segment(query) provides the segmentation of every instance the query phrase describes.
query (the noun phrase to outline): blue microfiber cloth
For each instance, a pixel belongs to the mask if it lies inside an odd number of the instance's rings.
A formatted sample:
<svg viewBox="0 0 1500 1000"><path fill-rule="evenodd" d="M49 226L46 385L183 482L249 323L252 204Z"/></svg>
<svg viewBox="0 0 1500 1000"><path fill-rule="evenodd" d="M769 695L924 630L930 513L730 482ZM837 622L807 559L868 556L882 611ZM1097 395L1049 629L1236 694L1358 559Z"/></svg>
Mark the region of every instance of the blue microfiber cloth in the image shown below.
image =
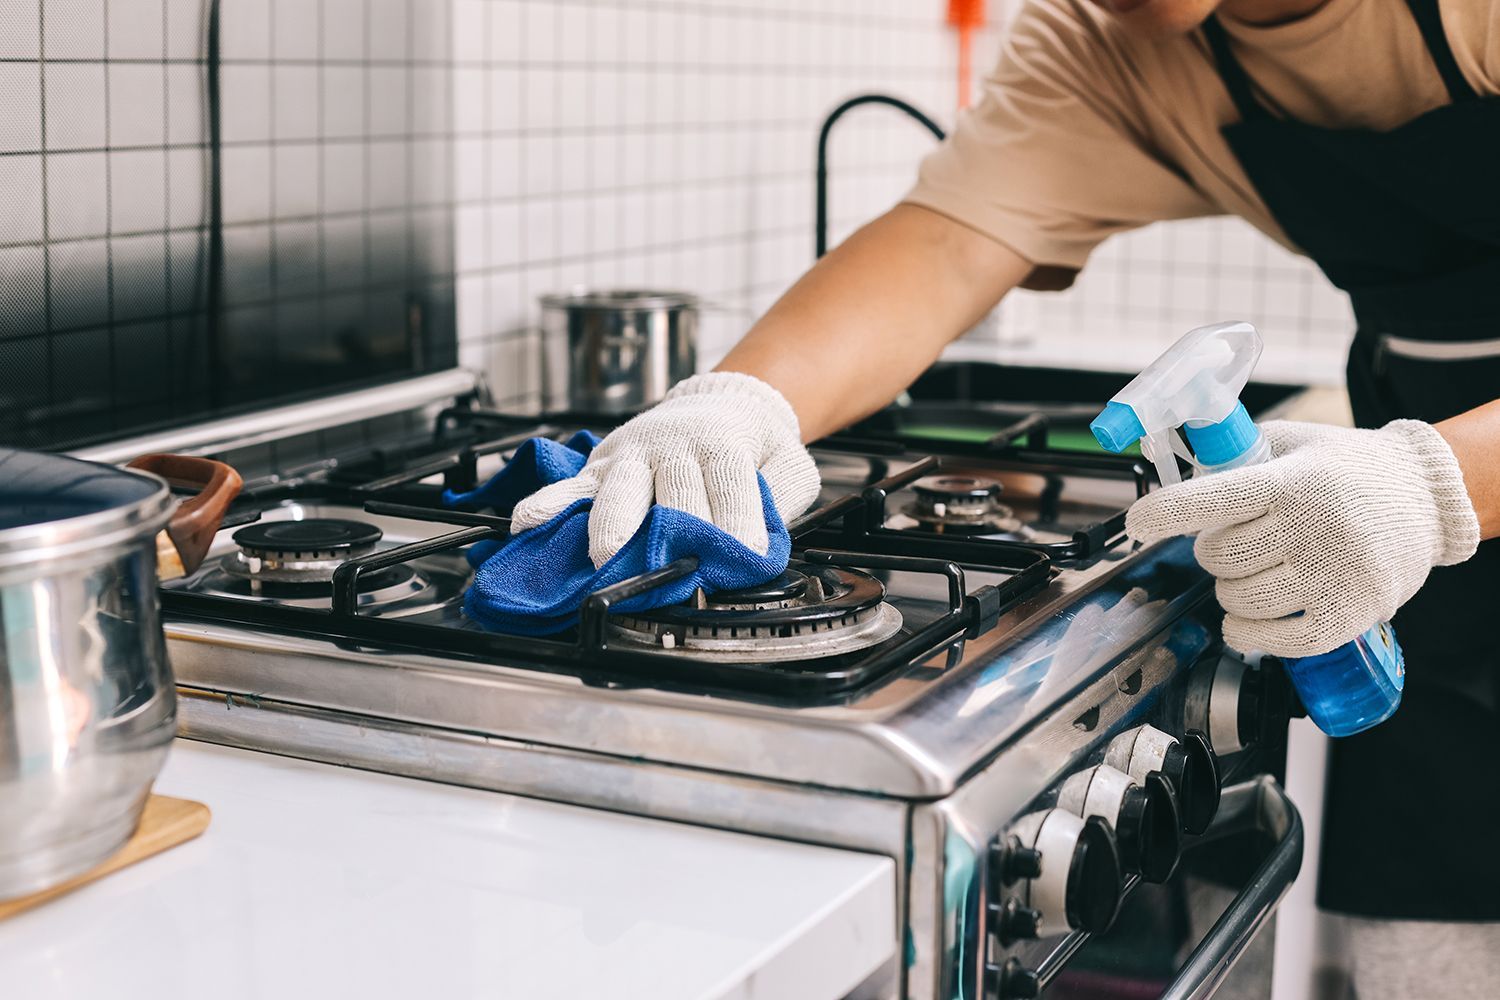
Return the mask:
<svg viewBox="0 0 1500 1000"><path fill-rule="evenodd" d="M690 575L613 606L619 611L637 611L684 602L698 587L710 592L755 586L774 578L787 568L792 543L763 478L758 479L770 542L767 555L758 554L712 524L673 508L655 505L627 544L601 568L596 570L588 556L588 520L592 499L579 500L547 523L506 539L472 545L467 557L478 573L465 596L464 613L488 629L520 635L547 635L575 625L582 602L592 592L692 555L699 557L699 568ZM582 430L564 445L547 439L530 439L518 449L513 459L486 483L468 493L444 493L445 505L470 509L493 508L507 513L516 502L543 486L578 474L599 437Z"/></svg>

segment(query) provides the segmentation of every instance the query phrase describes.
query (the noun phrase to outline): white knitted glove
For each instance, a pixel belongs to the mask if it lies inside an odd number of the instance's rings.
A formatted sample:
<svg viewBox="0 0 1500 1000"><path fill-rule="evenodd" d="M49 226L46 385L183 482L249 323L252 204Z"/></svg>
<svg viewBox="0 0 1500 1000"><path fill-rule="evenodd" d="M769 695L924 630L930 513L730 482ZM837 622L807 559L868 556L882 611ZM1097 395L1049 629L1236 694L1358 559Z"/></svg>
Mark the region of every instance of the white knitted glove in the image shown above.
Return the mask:
<svg viewBox="0 0 1500 1000"><path fill-rule="evenodd" d="M1194 551L1200 564L1217 577L1217 596L1226 613L1224 639L1233 649L1299 657L1329 652L1390 617L1422 586L1432 567L1463 562L1475 552L1479 539L1478 522L1453 451L1431 424L1399 419L1378 430L1359 430L1306 423L1268 422L1262 426L1276 458L1261 465L1222 472L1150 493L1128 511L1127 531L1135 540L1150 542L1174 535L1198 533Z"/></svg>
<svg viewBox="0 0 1500 1000"><path fill-rule="evenodd" d="M689 378L671 389L660 403L614 430L594 449L579 476L547 486L515 505L511 529L519 531L544 524L581 498L594 497L589 523L590 559L600 568L633 536L655 502L711 522L763 556L770 546L756 474L764 476L783 521L803 513L819 495L820 479L812 457L802 444L798 420L789 403L771 386L745 373L717 372Z"/></svg>

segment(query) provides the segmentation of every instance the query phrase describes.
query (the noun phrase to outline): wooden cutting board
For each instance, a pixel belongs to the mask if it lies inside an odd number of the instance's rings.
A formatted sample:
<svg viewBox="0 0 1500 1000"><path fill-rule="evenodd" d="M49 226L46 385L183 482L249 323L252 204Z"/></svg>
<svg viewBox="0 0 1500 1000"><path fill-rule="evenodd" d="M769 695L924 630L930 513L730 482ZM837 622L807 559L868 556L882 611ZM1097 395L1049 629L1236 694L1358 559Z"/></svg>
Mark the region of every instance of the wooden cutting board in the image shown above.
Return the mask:
<svg viewBox="0 0 1500 1000"><path fill-rule="evenodd" d="M94 868L66 882L34 894L0 902L0 921L67 893L127 866L197 837L209 824L211 813L207 805L194 801L153 794L147 798L140 822L134 834L118 852Z"/></svg>

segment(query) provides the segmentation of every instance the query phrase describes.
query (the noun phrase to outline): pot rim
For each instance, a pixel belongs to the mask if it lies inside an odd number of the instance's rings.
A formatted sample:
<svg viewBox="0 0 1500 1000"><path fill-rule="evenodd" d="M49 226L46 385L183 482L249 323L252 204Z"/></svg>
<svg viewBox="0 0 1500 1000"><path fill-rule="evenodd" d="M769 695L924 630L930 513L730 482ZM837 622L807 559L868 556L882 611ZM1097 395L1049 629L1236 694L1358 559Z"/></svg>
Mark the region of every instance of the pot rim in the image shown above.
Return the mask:
<svg viewBox="0 0 1500 1000"><path fill-rule="evenodd" d="M128 476L151 484L151 490L137 499L101 510L0 529L0 572L40 565L45 570L48 563L93 551L101 562L114 558L118 547L140 541L150 541L165 527L176 507L166 480L148 473L90 462L65 456L31 452L51 460L105 468L122 476Z"/></svg>
<svg viewBox="0 0 1500 1000"><path fill-rule="evenodd" d="M631 288L605 289L592 289L585 286L575 286L567 291L542 294L538 300L544 308L615 310L648 310L663 309L676 310L697 308L701 301L699 297L690 293L662 290Z"/></svg>

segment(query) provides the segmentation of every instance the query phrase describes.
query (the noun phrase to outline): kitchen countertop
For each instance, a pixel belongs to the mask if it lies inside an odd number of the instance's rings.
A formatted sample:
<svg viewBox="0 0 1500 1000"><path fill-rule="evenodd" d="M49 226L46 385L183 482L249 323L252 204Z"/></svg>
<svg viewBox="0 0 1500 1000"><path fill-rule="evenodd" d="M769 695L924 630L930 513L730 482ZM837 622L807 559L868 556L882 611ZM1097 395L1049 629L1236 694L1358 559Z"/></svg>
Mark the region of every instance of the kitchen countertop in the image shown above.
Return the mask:
<svg viewBox="0 0 1500 1000"><path fill-rule="evenodd" d="M128 998L445 997L568 998L833 998L842 996L896 953L895 872L891 859L614 814L178 740L155 790L208 803L214 818L203 836L8 921L0 929L0 978L5 996L34 1000L104 996Z"/></svg>

